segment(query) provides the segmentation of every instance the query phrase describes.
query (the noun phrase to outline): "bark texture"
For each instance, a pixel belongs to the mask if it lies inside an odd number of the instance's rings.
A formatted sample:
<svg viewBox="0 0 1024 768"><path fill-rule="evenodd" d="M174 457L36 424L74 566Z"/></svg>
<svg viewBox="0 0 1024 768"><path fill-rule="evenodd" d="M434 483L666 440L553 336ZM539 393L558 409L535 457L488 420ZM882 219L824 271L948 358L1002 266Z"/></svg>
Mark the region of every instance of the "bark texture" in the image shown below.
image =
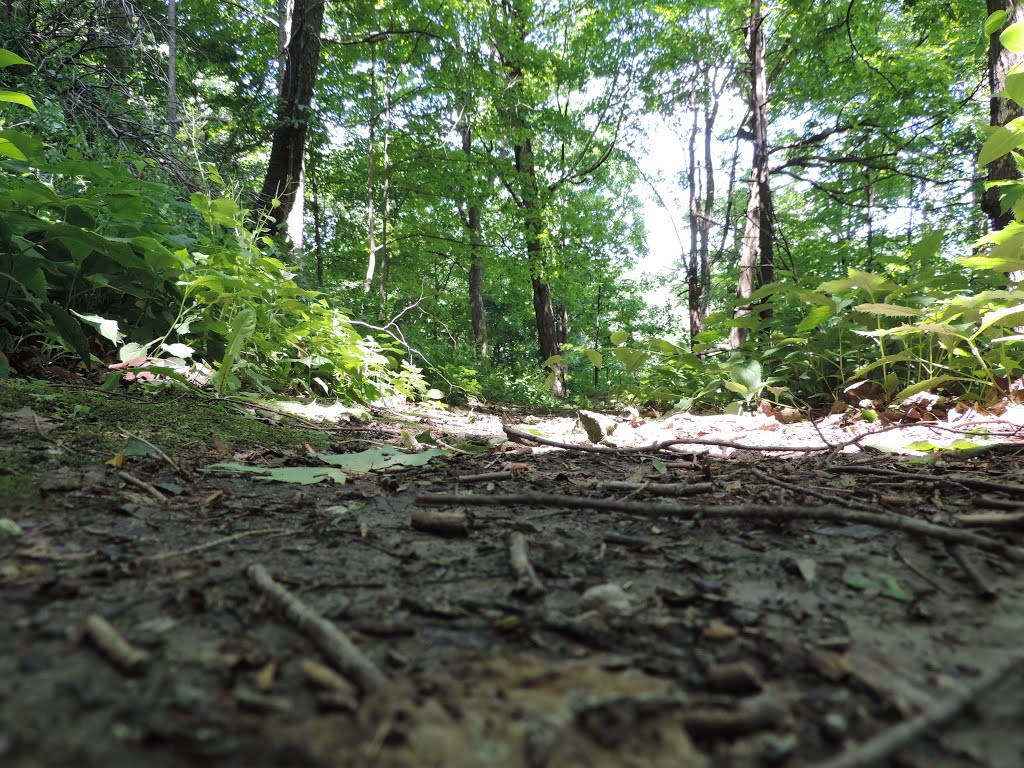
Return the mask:
<svg viewBox="0 0 1024 768"><path fill-rule="evenodd" d="M273 136L267 172L256 207L257 211L266 214L268 228L273 235L284 231L290 215L301 198L306 136L310 114L310 106L318 68L324 12L324 0L295 0L276 129ZM301 225L296 231L286 233L301 240ZM272 205L275 199L281 203L276 206Z"/></svg>
<svg viewBox="0 0 1024 768"><path fill-rule="evenodd" d="M997 31L990 37L988 57L988 72L991 91L990 104L990 126L1002 126L1022 115L1021 107L1011 100L994 96L1004 88L1007 73L1023 57L1002 47ZM1004 190L997 186L985 190L982 199L982 207L992 230L1002 229L1013 220L1012 212L1002 210L1001 199ZM988 164L988 182L995 182L1020 179L1012 153L1007 154ZM1024 20L1024 3L1007 0L987 0L987 10L989 14L1002 10L1007 11L1007 25Z"/></svg>
<svg viewBox="0 0 1024 768"><path fill-rule="evenodd" d="M765 70L765 54L761 0L752 0L747 39L751 78L750 102L753 151L753 167L740 257L737 296L741 300L749 299L756 283L765 284L774 281L774 263L772 247L772 204L769 180L767 126L767 86ZM746 338L747 330L743 328L733 328L730 337L731 346L738 348ZM748 305L736 309L735 318L748 317L753 309Z"/></svg>

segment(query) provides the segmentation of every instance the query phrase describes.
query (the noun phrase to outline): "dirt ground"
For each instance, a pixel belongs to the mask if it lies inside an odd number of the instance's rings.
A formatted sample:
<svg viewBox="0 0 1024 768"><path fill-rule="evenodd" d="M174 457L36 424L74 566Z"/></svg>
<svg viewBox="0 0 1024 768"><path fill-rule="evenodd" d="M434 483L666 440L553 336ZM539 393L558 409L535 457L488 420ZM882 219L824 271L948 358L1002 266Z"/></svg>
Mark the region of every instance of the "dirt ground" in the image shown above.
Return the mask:
<svg viewBox="0 0 1024 768"><path fill-rule="evenodd" d="M962 412L912 427L840 416L784 424L772 415L642 417L624 412L599 421L596 451L575 417L442 410L360 414L325 410L319 424L240 404L223 404L180 393L106 394L5 384L0 392L0 643L0 765L19 768L261 766L903 766L1024 766L1024 535L1024 419L1011 407L998 416ZM574 447L540 446L531 436Z"/></svg>

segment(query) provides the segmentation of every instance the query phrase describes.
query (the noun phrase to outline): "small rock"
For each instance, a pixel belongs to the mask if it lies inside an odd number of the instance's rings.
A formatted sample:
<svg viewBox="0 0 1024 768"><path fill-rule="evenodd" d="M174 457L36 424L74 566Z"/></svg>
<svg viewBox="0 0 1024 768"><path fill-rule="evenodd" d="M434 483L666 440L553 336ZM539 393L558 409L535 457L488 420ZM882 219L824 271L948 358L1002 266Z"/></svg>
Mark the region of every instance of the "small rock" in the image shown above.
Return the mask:
<svg viewBox="0 0 1024 768"><path fill-rule="evenodd" d="M836 712L830 712L822 719L821 728L822 732L826 739L835 742L842 741L848 730L848 723L846 717L840 713Z"/></svg>
<svg viewBox="0 0 1024 768"><path fill-rule="evenodd" d="M625 591L618 584L608 583L588 588L581 597L581 603L584 608L590 610L596 610L602 613L614 613L622 615L628 614L632 608L631 601Z"/></svg>
<svg viewBox="0 0 1024 768"><path fill-rule="evenodd" d="M195 713L204 709L210 703L210 696L202 689L196 686L186 683L179 683L174 686L173 693L173 700L176 707L186 712Z"/></svg>

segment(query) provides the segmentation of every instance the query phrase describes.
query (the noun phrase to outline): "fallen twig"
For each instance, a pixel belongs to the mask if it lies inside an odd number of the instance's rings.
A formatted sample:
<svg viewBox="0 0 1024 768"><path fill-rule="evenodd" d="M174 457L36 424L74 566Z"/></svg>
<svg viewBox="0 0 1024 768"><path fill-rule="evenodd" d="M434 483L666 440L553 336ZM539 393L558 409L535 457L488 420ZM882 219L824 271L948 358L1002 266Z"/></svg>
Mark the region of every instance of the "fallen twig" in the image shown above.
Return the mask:
<svg viewBox="0 0 1024 768"><path fill-rule="evenodd" d="M111 662L124 671L132 674L140 672L148 662L150 657L149 653L134 646L128 641L105 619L97 614L92 613L85 617L82 627L84 636L88 637L93 643Z"/></svg>
<svg viewBox="0 0 1024 768"><path fill-rule="evenodd" d="M454 478L455 482L460 483L497 482L511 479L515 477L516 471L495 471L475 474L462 475Z"/></svg>
<svg viewBox="0 0 1024 768"><path fill-rule="evenodd" d="M127 471L121 470L117 474L123 480L145 491L155 498L160 503L166 503L168 499L165 495L151 484L136 477Z"/></svg>
<svg viewBox="0 0 1024 768"><path fill-rule="evenodd" d="M245 538L260 535L281 535L299 533L303 529L295 528L269 528L263 529L247 530L184 549L140 557L138 562L156 562L197 553Z"/></svg>
<svg viewBox="0 0 1024 768"><path fill-rule="evenodd" d="M794 484L775 478L751 466L746 468L750 473L766 482L796 493L811 496L832 504L836 504L884 514L884 510L876 506L853 499L849 499L818 491L808 487Z"/></svg>
<svg viewBox="0 0 1024 768"><path fill-rule="evenodd" d="M863 768L883 762L886 758L930 729L950 721L989 689L1000 682L1024 663L1024 657L1019 656L1008 660L994 668L966 688L938 701L915 717L891 728L866 742L850 748L829 760L819 763L811 768Z"/></svg>
<svg viewBox="0 0 1024 768"><path fill-rule="evenodd" d="M711 482L699 483L655 483L651 482L641 483L622 481L604 481L599 484L601 488L612 490L622 490L632 492L645 492L655 496L676 497L712 492L714 486Z"/></svg>
<svg viewBox="0 0 1024 768"><path fill-rule="evenodd" d="M187 479L191 477L191 472L185 469L180 465L158 446L145 438L135 433L128 431L118 424L117 428L123 435L141 442L150 448L174 469L177 474Z"/></svg>
<svg viewBox="0 0 1024 768"><path fill-rule="evenodd" d="M863 524L925 536L948 542L966 544L995 553L1015 562L1024 562L1024 549L1007 545L974 533L901 516L841 508L832 506L764 505L751 504L739 505L679 505L605 499L537 493L533 494L484 495L426 494L417 496L417 503L428 505L482 505L535 507L549 506L621 512L649 517L670 517L686 520L697 518L735 518L765 520L831 520L854 524Z"/></svg>
<svg viewBox="0 0 1024 768"><path fill-rule="evenodd" d="M998 513L971 513L958 515L955 519L962 527L1013 528L1024 526L1024 512L1006 514Z"/></svg>
<svg viewBox="0 0 1024 768"><path fill-rule="evenodd" d="M738 443L731 441L700 438L683 438L667 440L636 447L614 447L599 445L581 445L561 442L538 436L507 425L502 426L509 439L517 441L530 441L541 445L569 450L596 453L644 453L666 451L676 445L698 445L724 447L740 450L778 452L818 452L831 450L836 447L827 444L819 446L757 446ZM669 451L676 454L681 451Z"/></svg>
<svg viewBox="0 0 1024 768"><path fill-rule="evenodd" d="M386 682L386 677L376 665L360 651L338 627L308 606L272 578L266 568L260 564L252 564L246 570L247 576L281 611L300 630L312 639L336 669L351 679L364 694L374 691Z"/></svg>
<svg viewBox="0 0 1024 768"><path fill-rule="evenodd" d="M933 475L922 473L916 473L859 465L827 467L828 471L875 475L877 476L934 483L954 483L967 487L983 490L991 490L1024 495L1024 485L1009 483L1001 483L985 480L959 473L953 473L941 475Z"/></svg>
<svg viewBox="0 0 1024 768"><path fill-rule="evenodd" d="M970 558L961 545L946 543L946 549L958 564L973 586L978 597L986 601L992 601L997 598L998 594L982 571Z"/></svg>
<svg viewBox="0 0 1024 768"><path fill-rule="evenodd" d="M525 536L519 532L513 532L509 538L509 545L510 561L513 571L517 577L517 584L514 591L528 597L536 597L545 592L545 587L538 577L528 557Z"/></svg>

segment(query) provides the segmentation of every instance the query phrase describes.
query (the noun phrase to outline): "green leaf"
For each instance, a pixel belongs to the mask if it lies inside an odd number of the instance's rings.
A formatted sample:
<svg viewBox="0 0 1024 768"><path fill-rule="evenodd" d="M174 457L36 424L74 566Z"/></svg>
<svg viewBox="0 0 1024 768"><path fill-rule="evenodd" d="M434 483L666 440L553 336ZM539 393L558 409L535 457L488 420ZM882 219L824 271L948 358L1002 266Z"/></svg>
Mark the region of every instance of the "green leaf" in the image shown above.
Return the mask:
<svg viewBox="0 0 1024 768"><path fill-rule="evenodd" d="M586 355L594 367L600 369L602 366L603 359L601 353L594 349L587 348L584 351Z"/></svg>
<svg viewBox="0 0 1024 768"><path fill-rule="evenodd" d="M878 315L896 317L916 317L922 315L921 311L910 307L890 304L878 303L865 303L853 307L854 311Z"/></svg>
<svg viewBox="0 0 1024 768"><path fill-rule="evenodd" d="M0 48L0 68L15 65L25 65L32 66L31 62L28 61L16 54L6 49Z"/></svg>
<svg viewBox="0 0 1024 768"><path fill-rule="evenodd" d="M743 386L747 392L754 392L763 385L762 370L760 362L755 359L751 359L746 361L740 361L729 364L728 368L733 381Z"/></svg>
<svg viewBox="0 0 1024 768"><path fill-rule="evenodd" d="M796 328L796 333L801 334L806 333L813 330L826 322L834 316L834 307L829 305L818 305L813 307Z"/></svg>
<svg viewBox="0 0 1024 768"><path fill-rule="evenodd" d="M1009 152L1024 144L1024 117L1018 117L1003 126L996 127L987 138L978 157L978 167L983 167L994 160L1005 155Z"/></svg>
<svg viewBox="0 0 1024 768"><path fill-rule="evenodd" d="M1024 53L1024 22L1017 22L1004 29L1000 35L1000 43L1006 48L1014 53Z"/></svg>
<svg viewBox="0 0 1024 768"><path fill-rule="evenodd" d="M648 356L646 352L639 350L634 350L620 347L611 351L613 355L624 364L627 373L633 373L645 362Z"/></svg>
<svg viewBox="0 0 1024 768"><path fill-rule="evenodd" d="M989 15L985 22L984 29L985 36L990 36L1002 28L1006 21L1007 13L1005 10L998 10Z"/></svg>
<svg viewBox="0 0 1024 768"><path fill-rule="evenodd" d="M226 352L223 359L233 361L240 353L245 343L256 329L257 319L255 311L247 307L237 314L231 324Z"/></svg>
<svg viewBox="0 0 1024 768"><path fill-rule="evenodd" d="M340 467L356 473L365 473L397 466L425 466L432 458L448 455L448 451L440 449L431 449L415 453L406 453L390 446L381 447L350 454L334 454L316 453L317 458L334 467Z"/></svg>
<svg viewBox="0 0 1024 768"><path fill-rule="evenodd" d="M743 384L733 381L723 381L722 384L728 390L746 397L751 391Z"/></svg>
<svg viewBox="0 0 1024 768"><path fill-rule="evenodd" d="M610 337L611 343L617 345L617 346L625 343L629 338L629 333L625 331L620 330L612 333Z"/></svg>
<svg viewBox="0 0 1024 768"><path fill-rule="evenodd" d="M987 312L982 315L983 320L978 330L974 335L978 335L993 325L998 324L1002 326L1015 326L1024 325L1024 304L1019 304L1014 306L1004 307Z"/></svg>
<svg viewBox="0 0 1024 768"><path fill-rule="evenodd" d="M1024 259L1018 258L1011 258L979 255L959 259L958 262L968 268L979 270L994 270L1002 272L1010 272L1024 270Z"/></svg>
<svg viewBox="0 0 1024 768"><path fill-rule="evenodd" d="M898 287L883 276L878 274L865 272L850 268L848 272L848 278L823 283L816 289L820 292L830 293L834 295L846 293L852 290L863 290L873 297L877 293L889 293Z"/></svg>
<svg viewBox="0 0 1024 768"><path fill-rule="evenodd" d="M924 261L938 254L947 230L939 229L928 233L920 237L911 250L911 259L917 261Z"/></svg>
<svg viewBox="0 0 1024 768"><path fill-rule="evenodd" d="M5 157L17 160L27 160L26 155L12 142L6 138L0 137L0 157Z"/></svg>
<svg viewBox="0 0 1024 768"><path fill-rule="evenodd" d="M340 485L346 483L347 477L341 470L331 467L283 467L273 468L249 466L233 462L225 462L212 465L208 468L257 474L270 481L308 485L330 480Z"/></svg>
<svg viewBox="0 0 1024 768"><path fill-rule="evenodd" d="M93 327L102 337L106 338L116 345L120 344L123 334L120 333L118 323L116 320L107 319L95 314L82 314L72 309L72 313Z"/></svg>
<svg viewBox="0 0 1024 768"><path fill-rule="evenodd" d="M852 377L857 378L879 367L885 366L916 359L915 355L907 350L881 357L855 370Z"/></svg>
<svg viewBox="0 0 1024 768"><path fill-rule="evenodd" d="M1011 99L1018 104L1024 103L1024 72L1015 72L1006 76L1003 89L998 95L1002 97Z"/></svg>
<svg viewBox="0 0 1024 768"><path fill-rule="evenodd" d="M897 394L891 399L896 402L901 402L914 395L924 391L931 390L955 378L947 375L935 377L919 382L904 389Z"/></svg>
<svg viewBox="0 0 1024 768"><path fill-rule="evenodd" d="M32 100L28 95L18 92L12 91L0 90L0 102L11 103L22 105L36 111L36 108Z"/></svg>
<svg viewBox="0 0 1024 768"><path fill-rule="evenodd" d="M542 367L548 368L554 370L556 366L564 365L565 361L564 356L556 354L550 357L542 363Z"/></svg>
<svg viewBox="0 0 1024 768"><path fill-rule="evenodd" d="M50 319L56 335L60 341L66 345L79 356L89 369L91 369L91 359L88 347L88 341L84 333L80 322L73 317L67 310L56 304L48 303L43 305L43 309Z"/></svg>

